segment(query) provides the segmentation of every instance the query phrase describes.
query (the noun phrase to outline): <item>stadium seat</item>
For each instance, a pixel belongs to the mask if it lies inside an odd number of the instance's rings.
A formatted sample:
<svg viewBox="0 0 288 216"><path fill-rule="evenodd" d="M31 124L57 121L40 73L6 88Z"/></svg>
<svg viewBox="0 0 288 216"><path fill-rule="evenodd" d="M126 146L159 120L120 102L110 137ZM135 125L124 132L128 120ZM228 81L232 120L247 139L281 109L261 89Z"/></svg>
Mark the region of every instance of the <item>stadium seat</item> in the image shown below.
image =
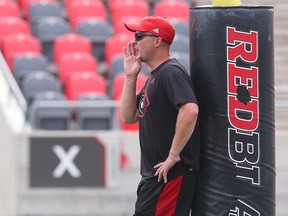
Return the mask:
<svg viewBox="0 0 288 216"><path fill-rule="evenodd" d="M134 17L139 17L139 19L149 15L149 6L147 1L141 0L136 1L132 0L120 0L122 1L117 1L110 7L111 13L112 23L114 24L119 20L123 20L123 18Z"/></svg>
<svg viewBox="0 0 288 216"><path fill-rule="evenodd" d="M20 55L26 53L34 53L38 54L41 53L41 47L40 43L38 39L29 34L23 34L19 33L21 34L15 34L5 37L2 44L2 49L3 55L9 66L12 70L13 72L13 66L14 58L18 55Z"/></svg>
<svg viewBox="0 0 288 216"><path fill-rule="evenodd" d="M113 91L114 89L113 95L113 99L115 100L120 99L125 81L125 75L124 73L120 73L114 78L113 83ZM141 91L141 90L145 84L145 83L147 79L147 75L140 73L138 76L137 80L136 89L136 94Z"/></svg>
<svg viewBox="0 0 288 216"><path fill-rule="evenodd" d="M60 81L65 82L66 79L72 74L83 71L92 71L97 72L97 60L91 54L78 52L73 52L75 53L68 53L62 56L59 62L59 67L58 65L59 71L58 76L60 80Z"/></svg>
<svg viewBox="0 0 288 216"><path fill-rule="evenodd" d="M118 55L117 55L112 58L111 65L109 69L109 71L108 76L110 80L113 80L118 74L123 73L124 69L124 58L122 54Z"/></svg>
<svg viewBox="0 0 288 216"><path fill-rule="evenodd" d="M70 33L66 34L56 38L54 42L54 61L58 66L61 56L67 53L76 52L82 52L90 54L92 54L92 45L89 39L83 36L78 34L77 34Z"/></svg>
<svg viewBox="0 0 288 216"><path fill-rule="evenodd" d="M182 35L189 36L189 26L188 22L184 21L185 20L173 19L175 20L171 20L171 22L173 25L175 29L176 33L176 35L180 34Z"/></svg>
<svg viewBox="0 0 288 216"><path fill-rule="evenodd" d="M29 10L28 17L27 17L30 22L31 23L32 23L42 18L53 17L57 17L61 18L62 16L62 11L61 7L59 3L52 2L37 2L39 3L34 3L30 5Z"/></svg>
<svg viewBox="0 0 288 216"><path fill-rule="evenodd" d="M72 112L68 105L65 97L62 93L53 91L47 91L41 92L36 94L33 98L33 102L29 108L29 112L28 116L30 124L33 129L40 130L70 130L72 123ZM58 106L61 104L63 106Z"/></svg>
<svg viewBox="0 0 288 216"><path fill-rule="evenodd" d="M43 2L50 3L55 3L55 4L59 2L56 0L19 0L18 2L21 10L22 12L22 14L23 18L28 19L29 15L28 16L29 12L29 9L32 4L37 3Z"/></svg>
<svg viewBox="0 0 288 216"><path fill-rule="evenodd" d="M80 95L90 93L94 93L106 95L106 84L105 79L94 71L82 71L84 72L80 72L73 74L67 78L64 84L66 97L70 100L77 100L77 99Z"/></svg>
<svg viewBox="0 0 288 216"><path fill-rule="evenodd" d="M0 18L0 48L2 47L2 43L4 38L7 36L18 33L30 33L30 30L28 22L18 17L4 17Z"/></svg>
<svg viewBox="0 0 288 216"><path fill-rule="evenodd" d="M20 87L24 96L29 104L31 103L32 99L37 93L41 92L50 91L54 91L61 92L61 87L60 83L57 78L47 72L39 71L41 72L38 72L30 73L23 77L23 78L20 84Z"/></svg>
<svg viewBox="0 0 288 216"><path fill-rule="evenodd" d="M122 54L118 54L120 55L115 55L112 59L111 65L109 69L108 76L109 79L112 80L119 74L123 72L124 70L124 58ZM146 74L148 74L151 69L146 65L147 64L142 63L141 73Z"/></svg>
<svg viewBox="0 0 288 216"><path fill-rule="evenodd" d="M79 106L76 110L76 116L77 128L81 130L109 130L113 129L114 117L114 110L116 110L112 107L105 107L89 106L85 107ZM78 97L78 102L96 102L94 103L109 101L110 98L108 96L100 94L84 94Z"/></svg>
<svg viewBox="0 0 288 216"><path fill-rule="evenodd" d="M105 59L108 66L109 67L111 66L112 58L117 55L122 54L123 54L123 46L126 46L129 41L133 40L133 36L130 35L132 34L126 34L122 33L124 34L116 34L112 36L106 41L105 48Z"/></svg>
<svg viewBox="0 0 288 216"><path fill-rule="evenodd" d="M112 27L110 23L108 21L104 20L95 19L91 18L92 19L83 20L77 23L75 30L76 33L86 37L91 41L92 45L93 54L98 60L102 62L105 61L105 44L107 39L112 36L114 32Z"/></svg>
<svg viewBox="0 0 288 216"><path fill-rule="evenodd" d="M113 87L114 91L113 98L115 100L120 100L121 98L123 88L125 80L125 74L123 73L121 73L114 78L113 83ZM118 115L118 119L120 123L122 130L127 131L134 131L139 129L139 125L138 122L133 124L125 124L122 119L121 114L121 109L119 108L117 113ZM141 90L145 84L148 77L147 76L147 75L140 73L138 76L136 86L136 90L135 94L138 94Z"/></svg>
<svg viewBox="0 0 288 216"><path fill-rule="evenodd" d="M14 60L13 67L13 73L18 83L21 82L22 78L27 74L32 72L43 71L48 71L48 67L49 63L48 58L40 53L39 54L33 53L25 53L22 55L17 55Z"/></svg>
<svg viewBox="0 0 288 216"><path fill-rule="evenodd" d="M20 8L24 14L23 14L26 19L26 13L27 15L28 11L30 4L41 2L57 2L57 0L17 0L17 2Z"/></svg>
<svg viewBox="0 0 288 216"><path fill-rule="evenodd" d="M142 17L135 16L137 17L128 16L130 17L122 17L124 18L117 20L114 24L113 22L113 27L115 34L119 34L123 33L128 34L126 33L131 33L131 34L133 38L134 33L132 33L129 31L127 29L124 24L124 22L134 22L136 23L140 21Z"/></svg>
<svg viewBox="0 0 288 216"><path fill-rule="evenodd" d="M63 0L63 6L64 6L66 10L68 10L73 2L78 1L80 0ZM98 3L99 2L103 3L103 1L101 0L93 0Z"/></svg>
<svg viewBox="0 0 288 216"><path fill-rule="evenodd" d="M0 17L20 17L20 11L18 7L17 3L16 3L13 1L0 0Z"/></svg>
<svg viewBox="0 0 288 216"><path fill-rule="evenodd" d="M68 15L71 28L74 29L78 22L87 19L91 18L95 18L103 20L107 20L106 14L106 10L105 6L102 1L94 0L73 0L70 5L66 8Z"/></svg>
<svg viewBox="0 0 288 216"><path fill-rule="evenodd" d="M117 116L121 130L126 131L135 131L139 130L139 123L137 122L132 124L128 124L124 123L124 122L121 115L121 108L118 108L117 112ZM120 100L121 98L121 94L120 96L115 100Z"/></svg>
<svg viewBox="0 0 288 216"><path fill-rule="evenodd" d="M189 37L184 35L178 34L179 35L175 35L173 42L171 45L170 50L172 52L180 52L189 54Z"/></svg>
<svg viewBox="0 0 288 216"><path fill-rule="evenodd" d="M48 57L51 62L53 60L54 46L54 41L60 36L68 34L70 31L69 24L63 18L57 17L49 17L47 18L43 18L36 21L32 23L32 29L33 35L34 35L41 41L42 47L42 53Z"/></svg>
<svg viewBox="0 0 288 216"><path fill-rule="evenodd" d="M170 0L162 1L161 1L155 4L154 10L154 14L157 16L161 16L165 17L170 20L171 19L176 19L183 20L187 22L189 21L189 4L184 1Z"/></svg>

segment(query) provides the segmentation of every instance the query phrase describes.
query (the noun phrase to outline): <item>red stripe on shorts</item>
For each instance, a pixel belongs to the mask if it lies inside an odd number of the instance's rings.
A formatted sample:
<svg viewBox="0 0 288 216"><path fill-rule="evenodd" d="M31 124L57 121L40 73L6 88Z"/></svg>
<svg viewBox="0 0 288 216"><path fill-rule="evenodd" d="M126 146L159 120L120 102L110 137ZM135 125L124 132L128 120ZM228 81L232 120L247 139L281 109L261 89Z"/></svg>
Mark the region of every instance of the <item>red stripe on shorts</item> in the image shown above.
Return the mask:
<svg viewBox="0 0 288 216"><path fill-rule="evenodd" d="M182 182L183 176L178 176L178 177L174 179L166 184L165 185L158 199L157 205L156 208L156 212L155 216L174 216L176 208L178 196L179 194Z"/></svg>

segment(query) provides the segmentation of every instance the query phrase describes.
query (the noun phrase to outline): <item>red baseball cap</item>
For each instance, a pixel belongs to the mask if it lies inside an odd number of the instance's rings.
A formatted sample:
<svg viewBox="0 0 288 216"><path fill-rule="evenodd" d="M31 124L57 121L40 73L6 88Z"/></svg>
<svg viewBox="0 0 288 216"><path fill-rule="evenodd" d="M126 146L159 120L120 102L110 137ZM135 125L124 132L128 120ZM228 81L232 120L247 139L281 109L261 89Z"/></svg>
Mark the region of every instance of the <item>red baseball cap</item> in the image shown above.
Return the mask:
<svg viewBox="0 0 288 216"><path fill-rule="evenodd" d="M139 23L135 23L125 22L124 24L126 28L130 31L134 32L138 31L143 32L149 32L154 35L160 37L166 42L170 44L172 43L175 35L175 31L174 27L166 18L159 16L148 16L141 19Z"/></svg>

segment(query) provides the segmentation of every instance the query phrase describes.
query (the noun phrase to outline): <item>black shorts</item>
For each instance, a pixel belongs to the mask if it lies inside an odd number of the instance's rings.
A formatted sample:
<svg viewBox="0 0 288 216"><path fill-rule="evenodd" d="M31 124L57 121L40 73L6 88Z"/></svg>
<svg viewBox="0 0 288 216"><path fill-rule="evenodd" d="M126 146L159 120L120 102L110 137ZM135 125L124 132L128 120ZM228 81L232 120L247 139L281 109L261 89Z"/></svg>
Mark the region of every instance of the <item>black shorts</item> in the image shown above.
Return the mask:
<svg viewBox="0 0 288 216"><path fill-rule="evenodd" d="M168 173L168 182L165 184L162 179L159 183L156 178L158 177L144 178L140 181L137 191L137 200L135 206L135 212L134 216L189 216L194 194L194 192L196 181L196 172L191 170L180 162L176 164L172 167Z"/></svg>

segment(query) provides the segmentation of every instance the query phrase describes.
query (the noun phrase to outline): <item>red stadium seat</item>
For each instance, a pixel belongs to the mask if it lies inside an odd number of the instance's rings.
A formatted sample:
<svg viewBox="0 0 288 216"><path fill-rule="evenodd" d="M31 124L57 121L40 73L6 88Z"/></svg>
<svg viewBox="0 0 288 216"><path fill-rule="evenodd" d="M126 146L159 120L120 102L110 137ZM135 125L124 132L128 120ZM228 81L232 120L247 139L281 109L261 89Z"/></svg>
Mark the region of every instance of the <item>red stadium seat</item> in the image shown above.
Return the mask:
<svg viewBox="0 0 288 216"><path fill-rule="evenodd" d="M19 0L17 1L20 7L20 8L24 13L24 15L27 11L25 10L28 10L30 5L31 4L35 2L35 3L42 2L48 2L50 3L57 2L57 0Z"/></svg>
<svg viewBox="0 0 288 216"><path fill-rule="evenodd" d="M126 34L122 33L123 34L118 34L114 35L107 40L105 46L105 59L108 66L109 67L114 56L121 54L123 54L123 46L126 46L129 41L133 40L133 37L130 32Z"/></svg>
<svg viewBox="0 0 288 216"><path fill-rule="evenodd" d="M121 108L118 108L117 113L118 120L120 125L120 128L125 131L135 131L139 130L139 123L137 122L133 124L128 124L124 123L124 122L121 115ZM115 99L117 100L120 100L121 99L121 95L120 94L119 98Z"/></svg>
<svg viewBox="0 0 288 216"><path fill-rule="evenodd" d="M13 34L20 33L30 33L29 25L28 22L18 17L7 17L3 18L0 18L0 48L2 43L2 42L5 37Z"/></svg>
<svg viewBox="0 0 288 216"><path fill-rule="evenodd" d="M72 29L74 29L77 23L83 20L91 18L96 18L102 20L106 20L106 10L104 5L102 1L94 0L75 0L68 6L67 11L68 15L70 24Z"/></svg>
<svg viewBox="0 0 288 216"><path fill-rule="evenodd" d="M116 100L120 100L125 80L125 75L126 74L122 73L118 75L117 75L113 81L113 87L114 91L113 98ZM122 119L120 114L121 112L120 107L118 110L118 116L121 128L126 131L134 131L139 129L139 125L138 122L134 124L125 124ZM136 89L136 94L138 94L141 90L145 84L146 80L147 80L147 76L141 73L138 76L137 80Z"/></svg>
<svg viewBox="0 0 288 216"><path fill-rule="evenodd" d="M113 24L113 27L116 34L126 33L130 33L129 32L126 27L125 28L124 22L138 22L144 17L140 17L136 16L137 17L128 16L130 17L125 17L121 19L120 19Z"/></svg>
<svg viewBox="0 0 288 216"><path fill-rule="evenodd" d="M123 1L118 1L114 3L111 9L111 11L112 23L115 24L118 20L122 20L123 18L132 17L139 17L139 19L149 15L149 6L147 2L147 1L140 0L136 1L132 0L127 0Z"/></svg>
<svg viewBox="0 0 288 216"><path fill-rule="evenodd" d="M168 0L166 1L162 1L156 4L154 10L154 14L157 16L162 16L167 18L168 19L179 19L188 22L189 18L189 4L183 1L172 0Z"/></svg>
<svg viewBox="0 0 288 216"><path fill-rule="evenodd" d="M76 53L69 53L62 56L59 62L59 77L60 81L65 82L66 78L67 78L71 75L80 71L92 71L97 72L97 60L91 55L92 54L75 52Z"/></svg>
<svg viewBox="0 0 288 216"><path fill-rule="evenodd" d="M80 96L84 94L90 93L94 93L106 95L106 84L105 79L94 71L84 71L82 72L76 73L72 75L68 78L67 79L64 85L65 87L65 94L69 100L75 100Z"/></svg>
<svg viewBox="0 0 288 216"><path fill-rule="evenodd" d="M78 1L80 0L63 0L64 6L67 11L68 9L71 5L73 2ZM92 0L98 2L104 2L101 0Z"/></svg>
<svg viewBox="0 0 288 216"><path fill-rule="evenodd" d="M0 0L0 17L19 17L20 15L20 11L17 4L13 1Z"/></svg>
<svg viewBox="0 0 288 216"><path fill-rule="evenodd" d="M5 37L2 44L2 49L4 57L6 60L10 68L13 69L13 64L14 58L18 55L28 53L41 53L41 47L40 43L38 39L29 34L25 34L19 33L21 34L15 34Z"/></svg>
<svg viewBox="0 0 288 216"><path fill-rule="evenodd" d="M113 99L116 100L121 98L122 92L125 80L125 75L124 73L120 73L114 78L113 83ZM136 94L140 92L143 87L144 86L148 76L141 73L138 76L137 80L136 89Z"/></svg>
<svg viewBox="0 0 288 216"><path fill-rule="evenodd" d="M62 56L63 55L67 53L77 52L81 52L85 53L92 54L92 45L90 41L85 37L77 34L69 33L56 38L54 42L54 60L57 65L59 64L60 59Z"/></svg>

